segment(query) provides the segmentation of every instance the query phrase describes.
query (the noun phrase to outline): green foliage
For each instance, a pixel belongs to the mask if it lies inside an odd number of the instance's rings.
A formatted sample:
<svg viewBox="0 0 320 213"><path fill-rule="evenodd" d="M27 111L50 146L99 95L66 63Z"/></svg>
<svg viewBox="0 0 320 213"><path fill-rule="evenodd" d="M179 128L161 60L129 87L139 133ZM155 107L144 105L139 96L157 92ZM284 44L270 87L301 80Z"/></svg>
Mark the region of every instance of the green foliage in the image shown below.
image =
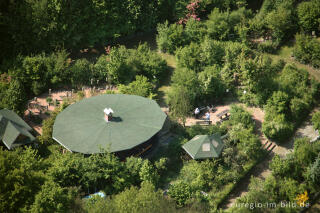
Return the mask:
<svg viewBox="0 0 320 213"><path fill-rule="evenodd" d="M296 96L297 97L302 97L302 95L308 93L309 89L308 86L310 83L309 77L309 73L305 70L300 70L296 67L292 65L288 64L283 69L279 78L279 81L281 89L287 93L290 97Z"/></svg>
<svg viewBox="0 0 320 213"><path fill-rule="evenodd" d="M279 142L283 142L289 139L292 134L293 134L294 128L293 124L287 121L284 114L278 114L276 115L275 115L271 118L269 118L263 122L262 129L263 133L269 138L273 140L275 140Z"/></svg>
<svg viewBox="0 0 320 213"><path fill-rule="evenodd" d="M177 62L179 67L184 67L190 70L193 70L197 72L201 70L202 67L201 66L200 56L201 50L198 45L198 44L192 42L189 46L186 46L177 50L176 54Z"/></svg>
<svg viewBox="0 0 320 213"><path fill-rule="evenodd" d="M145 76L141 76L137 75L136 78L137 79L126 86L124 85L118 85L118 88L120 92L121 93L133 95L138 95L143 97L147 97L152 99L155 95L151 92L153 92L153 86L148 80Z"/></svg>
<svg viewBox="0 0 320 213"><path fill-rule="evenodd" d="M71 80L72 86L78 88L84 85L88 85L92 76L91 73L91 67L89 61L88 61L85 59L79 59L72 65L71 70Z"/></svg>
<svg viewBox="0 0 320 213"><path fill-rule="evenodd" d="M10 109L18 113L19 114L23 114L27 100L27 99L24 86L19 80L11 80L11 81L7 90L5 90L3 96L4 96L2 100L1 98L1 103L0 105L4 108Z"/></svg>
<svg viewBox="0 0 320 213"><path fill-rule="evenodd" d="M184 67L188 69L193 70L197 72L203 71L203 69L207 66L217 65L221 66L223 62L222 63L223 59L225 53L223 48L223 44L214 40L212 40L206 37L202 43L200 45L193 42L189 45L179 49L176 52L176 56L179 68L180 67Z"/></svg>
<svg viewBox="0 0 320 213"><path fill-rule="evenodd" d="M168 97L168 103L173 116L177 117L179 120L180 118L184 124L186 117L191 111L197 99L201 93L198 86L199 84L196 73L194 71L185 69L176 69L172 77L172 85L169 92Z"/></svg>
<svg viewBox="0 0 320 213"><path fill-rule="evenodd" d="M54 140L52 138L53 127L56 117L58 114L60 110L59 108L55 108L57 109L51 113L49 118L43 120L42 125L42 135L41 135L37 137L40 143L48 145L54 143Z"/></svg>
<svg viewBox="0 0 320 213"><path fill-rule="evenodd" d="M316 0L311 0L313 1L308 1L300 3L298 6L297 11L299 22L300 27L306 32L319 31L320 17L320 2Z"/></svg>
<svg viewBox="0 0 320 213"><path fill-rule="evenodd" d="M291 173L292 165L294 163L291 158L282 159L280 156L276 155L277 156L274 156L271 163L270 164L270 169L272 170L272 174L276 177L284 177Z"/></svg>
<svg viewBox="0 0 320 213"><path fill-rule="evenodd" d="M24 149L20 148L13 151L7 151L0 148L0 177L2 181L0 189L0 201L1 199L0 210L2 212L24 212L29 210L29 208L33 203L35 198L35 194L40 190L41 186L44 182L45 178L44 171L44 163L39 157L36 151L29 148Z"/></svg>
<svg viewBox="0 0 320 213"><path fill-rule="evenodd" d="M313 114L312 119L312 121L314 129L319 130L320 130L320 112L315 112L317 113Z"/></svg>
<svg viewBox="0 0 320 213"><path fill-rule="evenodd" d="M158 24L157 29L158 34L157 35L156 39L158 47L159 50L163 52L174 53L178 47L180 47L188 43L188 41L186 38L186 36L182 25L175 24L171 24L169 25L167 21L163 24Z"/></svg>
<svg viewBox="0 0 320 213"><path fill-rule="evenodd" d="M137 32L145 32L155 28L156 24L165 20L175 20L175 2L165 0L142 2L138 0L119 2L114 0L108 1L84 1L80 2L75 0L69 2L61 1L48 1L44 0L38 1L27 1L25 0L16 5L14 2L8 2L1 7L1 16L4 21L2 25L5 30L4 39L1 43L7 53L6 55L1 55L1 60L8 55L10 56L17 53L23 53L27 54L31 52L50 51L55 50L56 47L64 47L67 49L77 49L85 47L92 47L98 43L103 44L107 41L115 41L118 37L123 36L131 35Z"/></svg>
<svg viewBox="0 0 320 213"><path fill-rule="evenodd" d="M105 57L101 56L95 66L96 70L102 73L103 77L108 77L108 82L116 84L128 84L134 79L136 75L142 75L146 77L153 83L157 83L165 77L165 71L167 71L167 66L166 61L161 58L158 54L150 50L150 48L146 43L139 45L137 49L127 49L123 46L116 48L115 47L111 48L109 55Z"/></svg>
<svg viewBox="0 0 320 213"><path fill-rule="evenodd" d="M308 138L301 138L294 141L294 151L283 158L276 155L271 162L270 167L272 171L272 175L270 175L264 180L257 178L252 178L249 185L249 189L248 193L237 200L237 204L244 203L263 203L267 202L272 203L278 203L285 200L285 201L296 202L297 196L307 191L309 198L314 196L314 193L318 191L319 187L319 182L313 182L311 177L314 175L318 175L318 165L319 163L317 159L318 152L320 145L319 143L310 143ZM282 212L284 208L276 207L269 212ZM293 208L286 208L286 212L295 212L301 209ZM255 208L252 205L251 212L260 212L262 208ZM234 211L240 205L234 205L237 207L233 207L229 210ZM245 211L245 208L241 209Z"/></svg>
<svg viewBox="0 0 320 213"><path fill-rule="evenodd" d="M267 116L271 116L275 115L280 114L288 115L289 111L289 102L290 100L288 95L284 92L280 91L275 91L270 99L268 99L267 104L265 107L266 113L267 113L266 118L268 121L269 117Z"/></svg>
<svg viewBox="0 0 320 213"><path fill-rule="evenodd" d="M72 189L64 188L60 187L57 183L51 181L47 181L44 185L41 186L41 191L35 196L35 200L31 208L30 212L35 213L62 212L60 213L66 212L69 210L72 203L75 198L77 191L76 189Z"/></svg>
<svg viewBox="0 0 320 213"><path fill-rule="evenodd" d="M212 103L214 102L218 102L223 99L226 93L226 86L224 82L223 82L221 78L221 74L220 70L218 66L209 66L211 67L206 67L203 72L198 73L198 78L201 83L201 85L203 93L202 95L204 100L208 100L207 101Z"/></svg>
<svg viewBox="0 0 320 213"><path fill-rule="evenodd" d="M252 118L252 115L241 107L240 106L232 105L231 108L230 113L230 117L229 121L231 124L232 125L242 124L244 128L253 131L255 124Z"/></svg>
<svg viewBox="0 0 320 213"><path fill-rule="evenodd" d="M187 183L183 182L176 182L178 183L171 184L168 190L168 195L176 201L177 205L177 206L181 207L186 204L191 197L192 195L192 190L191 188Z"/></svg>
<svg viewBox="0 0 320 213"><path fill-rule="evenodd" d="M139 174L142 181L150 182L151 183L155 186L157 185L160 177L159 176L156 170L152 164L148 161L144 161L144 162L141 167Z"/></svg>
<svg viewBox="0 0 320 213"><path fill-rule="evenodd" d="M295 45L293 50L293 54L297 60L301 62L301 63L310 64L316 68L320 67L320 43L317 39L313 38L310 36L301 34L297 34L295 38L296 40Z"/></svg>
<svg viewBox="0 0 320 213"><path fill-rule="evenodd" d="M209 36L214 39L219 40L236 40L238 37L236 30L236 25L244 23L249 16L250 18L250 11L243 8L230 12L229 11L225 12L220 12L218 8L215 8L208 17L209 19L206 23L208 31Z"/></svg>
<svg viewBox="0 0 320 213"><path fill-rule="evenodd" d="M294 149L294 155L296 159L294 160L301 166L299 167L305 168L313 162L316 158L320 149L320 144L318 143L310 143L310 140L307 138L300 138L295 140Z"/></svg>
<svg viewBox="0 0 320 213"><path fill-rule="evenodd" d="M295 19L294 8L290 3L283 3L277 8L266 15L265 20L266 26L271 32L270 31L273 40L280 43L281 42L286 38L293 35L296 29Z"/></svg>
<svg viewBox="0 0 320 213"><path fill-rule="evenodd" d="M309 173L310 175L309 177L313 183L319 183L320 181L320 156L318 153L318 156L314 162L315 163L311 164Z"/></svg>
<svg viewBox="0 0 320 213"><path fill-rule="evenodd" d="M296 24L297 20L296 15L296 0L285 1L279 0L265 0L261 8L254 18L250 20L246 30L247 37L252 38L271 38L276 49L280 43L284 42L295 34L297 30L297 26ZM265 47L261 46L260 49Z"/></svg>
<svg viewBox="0 0 320 213"><path fill-rule="evenodd" d="M87 201L85 207L86 211L95 213L104 212L109 213L118 212L122 213L126 212L139 213L146 213L153 212L157 213L166 212L174 212L175 208L173 203L164 198L161 191L156 191L155 187L151 184L147 182L143 182L140 189L136 187L131 187L116 195L105 199L103 198L92 198Z"/></svg>

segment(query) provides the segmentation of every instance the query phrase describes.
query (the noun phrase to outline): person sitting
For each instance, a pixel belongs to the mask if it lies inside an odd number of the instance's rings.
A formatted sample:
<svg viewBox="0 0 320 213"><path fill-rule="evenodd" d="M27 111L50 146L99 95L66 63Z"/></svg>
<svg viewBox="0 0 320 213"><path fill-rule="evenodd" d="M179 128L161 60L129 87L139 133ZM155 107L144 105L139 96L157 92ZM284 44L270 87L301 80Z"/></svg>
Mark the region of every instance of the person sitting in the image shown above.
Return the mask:
<svg viewBox="0 0 320 213"><path fill-rule="evenodd" d="M208 112L206 112L205 117L207 121L210 121L210 113Z"/></svg>
<svg viewBox="0 0 320 213"><path fill-rule="evenodd" d="M199 108L197 107L195 110L194 115L195 113L195 118L198 119L200 112Z"/></svg>

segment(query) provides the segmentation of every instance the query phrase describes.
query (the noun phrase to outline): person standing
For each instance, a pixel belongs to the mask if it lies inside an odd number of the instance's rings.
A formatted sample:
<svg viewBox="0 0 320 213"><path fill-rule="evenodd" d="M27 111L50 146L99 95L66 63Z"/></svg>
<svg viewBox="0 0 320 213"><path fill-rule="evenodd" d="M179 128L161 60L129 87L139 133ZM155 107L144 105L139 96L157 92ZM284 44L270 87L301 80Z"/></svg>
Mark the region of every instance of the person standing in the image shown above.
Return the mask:
<svg viewBox="0 0 320 213"><path fill-rule="evenodd" d="M205 117L207 121L210 121L210 113L208 112L206 112Z"/></svg>
<svg viewBox="0 0 320 213"><path fill-rule="evenodd" d="M196 108L194 114L195 112L195 118L198 119L200 112L199 108L198 107Z"/></svg>

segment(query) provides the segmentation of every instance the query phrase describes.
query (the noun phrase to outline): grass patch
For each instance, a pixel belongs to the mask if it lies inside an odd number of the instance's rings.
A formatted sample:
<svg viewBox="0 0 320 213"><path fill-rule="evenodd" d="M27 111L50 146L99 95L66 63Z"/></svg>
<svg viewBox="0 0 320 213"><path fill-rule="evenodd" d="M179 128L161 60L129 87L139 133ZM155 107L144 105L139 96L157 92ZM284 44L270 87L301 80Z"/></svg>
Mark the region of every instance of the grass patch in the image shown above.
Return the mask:
<svg viewBox="0 0 320 213"><path fill-rule="evenodd" d="M177 58L173 55L166 53L158 53L165 61L166 59L166 61L168 65L169 66L175 69L177 64L176 59Z"/></svg>
<svg viewBox="0 0 320 213"><path fill-rule="evenodd" d="M277 53L278 54L271 54L265 53L263 54L270 57L274 60L279 60L281 59L288 63L296 65L299 69L304 69L308 71L310 75L314 77L316 80L320 82L320 70L312 67L310 65L302 64L297 61L292 57L291 58L293 47L293 46L294 45L290 44L282 47L281 48Z"/></svg>

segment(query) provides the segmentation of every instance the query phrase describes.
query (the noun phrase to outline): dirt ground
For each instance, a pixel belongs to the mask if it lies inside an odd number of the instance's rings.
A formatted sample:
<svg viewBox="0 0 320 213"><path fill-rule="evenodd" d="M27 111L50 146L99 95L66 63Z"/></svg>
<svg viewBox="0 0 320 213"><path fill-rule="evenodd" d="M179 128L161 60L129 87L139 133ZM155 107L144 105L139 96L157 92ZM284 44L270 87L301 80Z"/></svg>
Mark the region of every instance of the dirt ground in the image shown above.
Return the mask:
<svg viewBox="0 0 320 213"><path fill-rule="evenodd" d="M28 104L28 108L24 113L24 119L32 128L36 130L37 133L41 135L42 133L42 127L41 123L37 124L33 121L31 121L35 119L30 118L30 112L31 112L33 116L32 117L43 120L49 117L48 111L49 112L53 111L56 107L54 104L48 104L46 98L51 97L53 101L57 100L62 105L63 101L70 100L77 98L77 91L73 91L73 93L72 94L72 90L59 90L55 91L52 91L50 95L47 93L42 94L39 96L31 100L29 100ZM106 92L106 90L105 86L101 88L96 88L94 92L93 93L90 87L84 87L83 90L85 97L86 98L97 95L102 94ZM116 87L112 90L116 91Z"/></svg>

